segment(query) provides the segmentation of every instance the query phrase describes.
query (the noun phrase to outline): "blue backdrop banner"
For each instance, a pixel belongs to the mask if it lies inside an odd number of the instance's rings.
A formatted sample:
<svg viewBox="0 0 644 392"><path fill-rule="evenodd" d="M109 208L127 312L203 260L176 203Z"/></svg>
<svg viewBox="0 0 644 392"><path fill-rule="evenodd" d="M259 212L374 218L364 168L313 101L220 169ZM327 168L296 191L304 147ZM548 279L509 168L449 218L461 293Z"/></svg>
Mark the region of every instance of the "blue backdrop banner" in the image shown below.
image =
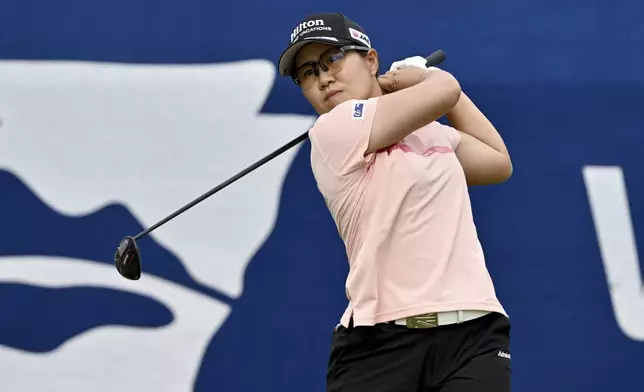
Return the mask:
<svg viewBox="0 0 644 392"><path fill-rule="evenodd" d="M307 141L140 240L145 275L136 283L120 277L113 266L113 254L122 237L135 234L303 132L315 121L315 114L290 80L278 77L275 65L295 26L309 13L339 11L360 23L379 52L382 71L396 60L444 49L448 57L443 67L457 76L464 90L496 125L512 154L515 175L503 185L470 189L476 222L497 293L512 319L513 390L522 392L561 391L644 391L644 293L638 244L644 244L644 132L644 50L644 3L636 1L450 2L325 2L259 1L221 2L162 0L156 1L0 0L0 370L1 391L40 392L323 391L332 331L346 305L344 286L347 270L344 247L312 177Z"/></svg>

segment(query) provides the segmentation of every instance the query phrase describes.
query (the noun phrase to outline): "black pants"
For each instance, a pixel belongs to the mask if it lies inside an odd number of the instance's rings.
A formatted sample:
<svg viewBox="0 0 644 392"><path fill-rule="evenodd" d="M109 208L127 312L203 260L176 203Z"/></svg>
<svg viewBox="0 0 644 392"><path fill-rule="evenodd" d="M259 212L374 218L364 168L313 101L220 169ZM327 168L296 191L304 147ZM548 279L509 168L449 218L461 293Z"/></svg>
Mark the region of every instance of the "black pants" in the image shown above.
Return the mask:
<svg viewBox="0 0 644 392"><path fill-rule="evenodd" d="M327 392L509 392L511 371L510 358L510 324L508 319L501 314L493 313L467 322L426 329L410 329L405 326L386 324L345 328L340 326L334 333L327 378Z"/></svg>

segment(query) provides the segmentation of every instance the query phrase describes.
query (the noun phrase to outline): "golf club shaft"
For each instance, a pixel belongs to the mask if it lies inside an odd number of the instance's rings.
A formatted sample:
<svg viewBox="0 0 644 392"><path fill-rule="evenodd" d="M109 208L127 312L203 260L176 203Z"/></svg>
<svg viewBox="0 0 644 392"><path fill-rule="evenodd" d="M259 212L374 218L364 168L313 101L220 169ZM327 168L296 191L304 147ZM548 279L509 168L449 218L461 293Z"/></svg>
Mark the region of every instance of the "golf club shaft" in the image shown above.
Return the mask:
<svg viewBox="0 0 644 392"><path fill-rule="evenodd" d="M308 129L306 132L291 141L273 152L215 187L183 207L177 210L173 213L137 235L133 238L136 240L148 234L160 226L191 208L239 179L278 156L305 140L308 136Z"/></svg>
<svg viewBox="0 0 644 392"><path fill-rule="evenodd" d="M209 197L273 159L300 143L308 138L308 129L306 132L271 153L228 179L174 212L135 236L133 240L137 240L181 214L188 210ZM426 58L427 62L426 67L436 66L445 60L445 54L442 50L438 50Z"/></svg>

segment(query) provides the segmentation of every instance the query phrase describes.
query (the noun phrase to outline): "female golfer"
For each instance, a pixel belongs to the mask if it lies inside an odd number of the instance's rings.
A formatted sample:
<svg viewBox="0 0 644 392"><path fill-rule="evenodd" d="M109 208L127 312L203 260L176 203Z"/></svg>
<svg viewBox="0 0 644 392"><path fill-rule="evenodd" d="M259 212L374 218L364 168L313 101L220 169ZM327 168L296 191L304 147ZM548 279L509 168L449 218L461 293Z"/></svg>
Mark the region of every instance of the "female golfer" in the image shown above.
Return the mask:
<svg viewBox="0 0 644 392"><path fill-rule="evenodd" d="M378 56L363 28L340 14L316 14L305 19L291 32L291 42L279 61L279 74L291 77L320 116L310 131L312 171L346 247L350 270L345 286L349 304L334 332L327 379L327 391L366 392L409 392L431 391L454 392L504 392L510 390L510 320L496 296L473 220L467 185L500 183L511 177L512 163L503 141L491 124L464 93L456 79L446 71L409 66L378 76ZM446 115L450 127L435 121Z"/></svg>

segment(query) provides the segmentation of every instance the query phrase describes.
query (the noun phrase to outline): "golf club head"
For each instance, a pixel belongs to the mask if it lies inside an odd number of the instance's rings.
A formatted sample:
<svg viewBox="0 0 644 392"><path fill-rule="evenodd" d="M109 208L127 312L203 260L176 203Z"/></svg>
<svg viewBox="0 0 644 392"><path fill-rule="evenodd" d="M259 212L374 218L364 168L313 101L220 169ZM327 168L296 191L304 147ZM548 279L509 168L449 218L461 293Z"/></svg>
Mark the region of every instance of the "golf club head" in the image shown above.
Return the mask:
<svg viewBox="0 0 644 392"><path fill-rule="evenodd" d="M120 275L129 280L138 280L141 275L141 262L140 253L135 241L134 238L128 236L122 240L114 256L115 266Z"/></svg>

